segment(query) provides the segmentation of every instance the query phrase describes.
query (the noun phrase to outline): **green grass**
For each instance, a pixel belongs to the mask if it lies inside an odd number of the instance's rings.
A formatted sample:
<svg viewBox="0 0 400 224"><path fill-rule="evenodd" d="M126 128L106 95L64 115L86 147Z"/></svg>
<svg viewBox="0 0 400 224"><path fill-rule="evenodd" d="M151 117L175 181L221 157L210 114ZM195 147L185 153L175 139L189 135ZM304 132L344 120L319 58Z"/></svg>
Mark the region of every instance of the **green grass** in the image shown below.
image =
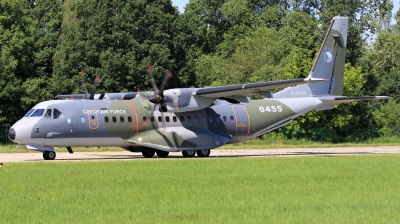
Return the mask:
<svg viewBox="0 0 400 224"><path fill-rule="evenodd" d="M312 157L234 158L182 159L160 159L127 161L67 162L10 163L0 168L0 223L188 223L400 223L400 155L367 156Z"/></svg>

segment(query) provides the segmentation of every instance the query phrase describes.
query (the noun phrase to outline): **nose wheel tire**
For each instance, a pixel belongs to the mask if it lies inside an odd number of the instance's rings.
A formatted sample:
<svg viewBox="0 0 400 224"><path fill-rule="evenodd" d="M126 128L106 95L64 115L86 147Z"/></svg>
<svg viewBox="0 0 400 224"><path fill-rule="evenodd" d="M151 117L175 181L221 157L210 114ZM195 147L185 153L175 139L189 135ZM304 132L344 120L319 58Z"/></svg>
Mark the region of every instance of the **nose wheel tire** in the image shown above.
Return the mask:
<svg viewBox="0 0 400 224"><path fill-rule="evenodd" d="M155 154L155 150L144 150L146 151L142 151L142 155L146 158L152 158Z"/></svg>
<svg viewBox="0 0 400 224"><path fill-rule="evenodd" d="M196 150L184 150L183 152L182 150L182 155L185 157L194 157L196 153Z"/></svg>
<svg viewBox="0 0 400 224"><path fill-rule="evenodd" d="M156 150L156 153L158 157L164 158L168 157L169 153L169 152L164 151L160 150Z"/></svg>
<svg viewBox="0 0 400 224"><path fill-rule="evenodd" d="M204 149L202 150L197 150L197 153L198 157L208 157L210 154L210 149Z"/></svg>
<svg viewBox="0 0 400 224"><path fill-rule="evenodd" d="M46 160L54 160L56 157L56 152L52 151L44 151L43 154L43 158Z"/></svg>

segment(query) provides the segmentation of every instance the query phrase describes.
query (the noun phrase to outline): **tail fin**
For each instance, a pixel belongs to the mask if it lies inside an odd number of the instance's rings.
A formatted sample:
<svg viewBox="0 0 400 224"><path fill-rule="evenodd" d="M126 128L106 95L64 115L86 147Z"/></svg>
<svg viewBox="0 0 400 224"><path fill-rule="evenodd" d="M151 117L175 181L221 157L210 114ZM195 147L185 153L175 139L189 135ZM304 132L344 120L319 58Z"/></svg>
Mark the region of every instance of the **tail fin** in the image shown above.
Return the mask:
<svg viewBox="0 0 400 224"><path fill-rule="evenodd" d="M329 81L309 84L300 85L286 88L281 91L274 94L274 98L287 98L303 96L333 95L342 95L343 91L344 68L347 38L348 18L344 17L336 16L332 20L316 59L308 77L309 78L324 78Z"/></svg>

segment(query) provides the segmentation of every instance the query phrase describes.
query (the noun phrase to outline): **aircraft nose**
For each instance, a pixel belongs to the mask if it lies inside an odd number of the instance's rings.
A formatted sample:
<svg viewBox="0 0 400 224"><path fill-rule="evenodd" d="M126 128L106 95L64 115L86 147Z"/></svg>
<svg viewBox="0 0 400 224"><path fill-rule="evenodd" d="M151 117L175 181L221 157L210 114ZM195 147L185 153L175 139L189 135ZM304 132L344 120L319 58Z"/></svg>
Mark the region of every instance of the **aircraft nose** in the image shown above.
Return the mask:
<svg viewBox="0 0 400 224"><path fill-rule="evenodd" d="M8 133L8 138L12 141L14 141L16 136L16 133L14 129L12 128L11 128Z"/></svg>

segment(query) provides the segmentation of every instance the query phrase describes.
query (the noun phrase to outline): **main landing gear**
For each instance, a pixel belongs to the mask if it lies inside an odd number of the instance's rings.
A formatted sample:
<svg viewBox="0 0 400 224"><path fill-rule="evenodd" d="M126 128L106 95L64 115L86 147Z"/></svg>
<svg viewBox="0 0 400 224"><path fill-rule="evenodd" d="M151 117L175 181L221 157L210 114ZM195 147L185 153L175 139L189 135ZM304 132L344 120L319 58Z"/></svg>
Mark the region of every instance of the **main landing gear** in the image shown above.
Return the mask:
<svg viewBox="0 0 400 224"><path fill-rule="evenodd" d="M152 158L156 153L158 157L164 158L168 157L169 153L169 152L164 151L160 150L144 150L146 151L142 151L142 155L147 158Z"/></svg>
<svg viewBox="0 0 400 224"><path fill-rule="evenodd" d="M184 157L194 157L197 151L197 153L198 157L208 157L210 154L210 149L205 149L201 150L188 150L182 151L183 158Z"/></svg>
<svg viewBox="0 0 400 224"><path fill-rule="evenodd" d="M182 151L182 153L183 157L188 158L194 157L196 154L197 152L197 156L200 157L209 157L210 153L210 149L205 149L201 150L186 150ZM168 157L169 153L169 152L164 151L160 150L144 150L143 152L142 150L142 155L147 158L153 158L156 153L159 158L164 158Z"/></svg>
<svg viewBox="0 0 400 224"><path fill-rule="evenodd" d="M52 151L43 151L43 158L46 160L54 160L56 157L56 152Z"/></svg>

